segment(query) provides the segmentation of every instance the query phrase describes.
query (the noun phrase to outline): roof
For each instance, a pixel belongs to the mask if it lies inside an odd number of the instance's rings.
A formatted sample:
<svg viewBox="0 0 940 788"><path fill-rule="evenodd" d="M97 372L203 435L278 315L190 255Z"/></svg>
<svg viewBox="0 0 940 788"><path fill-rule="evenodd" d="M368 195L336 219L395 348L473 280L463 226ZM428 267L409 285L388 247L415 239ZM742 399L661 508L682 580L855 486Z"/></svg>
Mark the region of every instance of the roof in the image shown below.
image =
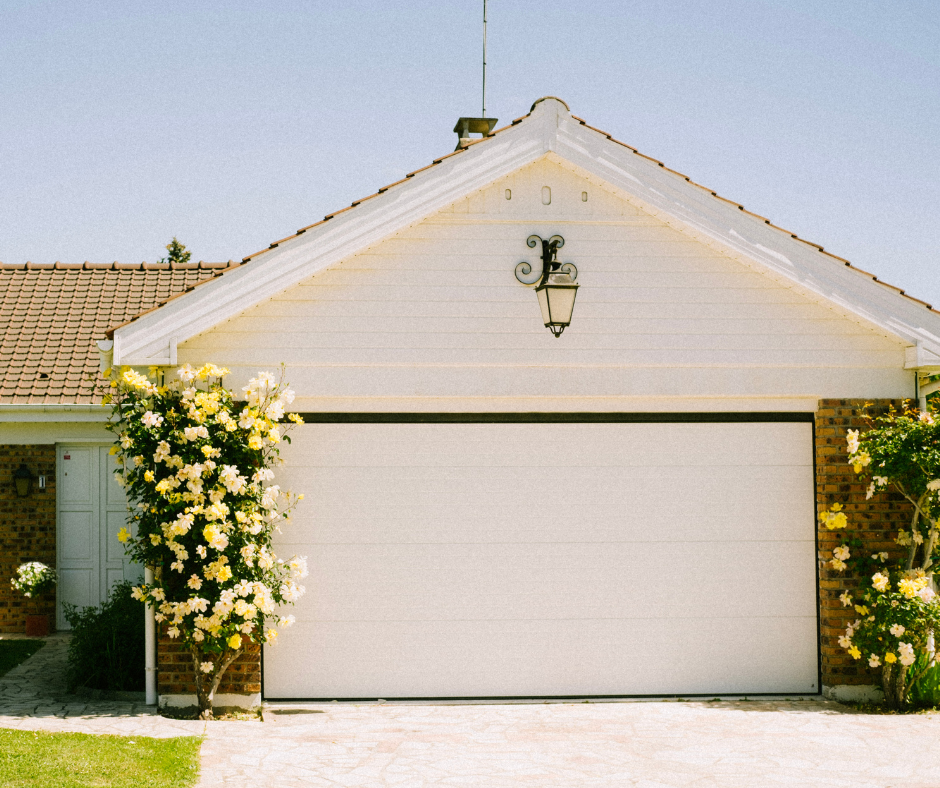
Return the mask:
<svg viewBox="0 0 940 788"><path fill-rule="evenodd" d="M835 255L706 188L573 115L562 100L550 96L536 101L528 114L353 203L243 259L243 265L113 327L107 333L115 339L115 358L124 364L170 363L171 347L186 340L420 220L454 201L541 157L548 156L571 169L598 178L627 199L681 231L851 317L865 321L908 342L914 352L907 366L940 363L940 311Z"/></svg>
<svg viewBox="0 0 940 788"><path fill-rule="evenodd" d="M160 264L68 264L40 265L28 263L20 265L0 264L0 404L21 404L91 403L93 399L88 377L98 374L99 362L95 341L101 339L109 325L123 321L176 293L215 276L237 263Z"/></svg>

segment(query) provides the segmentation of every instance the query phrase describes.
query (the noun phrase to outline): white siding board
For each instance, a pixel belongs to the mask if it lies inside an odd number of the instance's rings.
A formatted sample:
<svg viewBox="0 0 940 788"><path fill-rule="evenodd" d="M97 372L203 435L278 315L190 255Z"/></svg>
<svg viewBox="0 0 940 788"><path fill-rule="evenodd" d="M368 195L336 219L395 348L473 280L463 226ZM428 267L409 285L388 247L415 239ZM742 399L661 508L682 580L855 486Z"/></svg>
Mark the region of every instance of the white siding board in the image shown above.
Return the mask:
<svg viewBox="0 0 940 788"><path fill-rule="evenodd" d="M744 274L721 272L635 272L609 271L602 276L604 288L648 289L664 288L674 291L689 289L778 289L777 285L757 273ZM413 287L424 288L433 277L425 270L389 267L370 271L368 278L370 288L386 288L387 298L407 295ZM315 300L319 289L336 287L361 286L363 271L340 267L331 269L296 287L300 300ZM501 287L516 291L519 285L512 273L513 265L485 270L472 267L460 269L461 291L467 288L492 288ZM600 281L598 273L589 268L587 273ZM584 262L574 261L584 267Z"/></svg>
<svg viewBox="0 0 940 788"><path fill-rule="evenodd" d="M478 271L506 273L506 259L495 255L483 257L454 250L447 253L448 260L443 260L440 254L428 255L402 254L361 255L345 260L337 270L351 271L395 271L452 272L454 268L453 260L462 260L462 267ZM625 273L635 272L668 273L688 273L711 272L727 274L727 265L724 261L705 256L660 256L624 255L615 257L610 255L580 253L576 264L589 267L591 271ZM528 259L526 255L519 254L519 260ZM529 262L535 262L534 257L528 256Z"/></svg>
<svg viewBox="0 0 940 788"><path fill-rule="evenodd" d="M301 330L264 333L264 344L255 341L259 331L220 331L208 337L190 343L190 348L211 352L235 346L265 352L283 349L295 352L303 344L305 355L320 349L401 349L419 353L442 347L462 347L468 349L517 349L531 359L531 355L522 340L531 328L531 319L492 319L451 316L462 330L444 335L424 336L437 318L383 318L381 329L361 333L359 318L327 317L308 319L305 324L312 334ZM576 350L644 349L649 350L760 350L777 349L871 351L891 353L893 362L901 352L892 341L846 332L840 336L838 324L834 335L825 331L828 326L813 326L810 321L792 321L783 327L791 329L770 334L758 333L766 324L754 321L749 325L730 325L726 322L708 321L683 322L659 320L656 333L631 333L630 329L650 329L637 321L617 321L600 318L584 318L584 329L551 355ZM471 339L461 338L461 334L471 334ZM419 340L425 347L414 348Z"/></svg>
<svg viewBox="0 0 940 788"><path fill-rule="evenodd" d="M663 366L678 368L696 367L781 368L794 369L798 366L792 363L793 350L684 350L672 348L638 350L617 348L617 359L611 359L611 348L596 348L586 349L574 347L551 351L541 365L565 366L570 369ZM305 363L321 367L386 365L390 353L394 353L397 364L410 367L414 365L451 367L455 350L461 353L461 366L512 368L516 369L532 363L530 350L500 347L480 349L460 340L458 336L474 336L469 329L465 334L439 340L440 347L417 350L397 347L391 336L381 347L345 349L331 348L317 350L305 349L300 357ZM800 368L895 368L900 354L896 351L840 350L838 363L834 363L830 350L802 350ZM226 363L244 366L259 366L293 353L289 345L231 351ZM671 355L668 361L662 359L667 351Z"/></svg>
<svg viewBox="0 0 940 788"><path fill-rule="evenodd" d="M510 398L506 404L512 411L515 398L535 397L567 397L566 409L578 409L596 397L619 398L622 402L631 398L679 397L694 402L701 397L724 397L738 401L745 410L754 405L745 398L806 398L812 400L813 409L818 398L847 396L846 391L862 392L873 398L912 395L912 375L901 369L843 368L831 364L823 367L769 366L743 367L739 365L705 368L664 361L659 367L505 367L469 365L382 366L373 364L358 366L306 366L294 363L289 370L289 382L304 396L293 407L299 410L318 410L320 398L341 398L345 409L358 410L364 399L383 396L388 410L401 410L395 400L419 397L448 398L452 409L464 410L468 398L493 398L491 406L477 406L474 410L494 410L498 398ZM237 386L259 372L259 363L240 365L224 358L220 359L233 373L227 380ZM204 356L180 356L180 363L204 361ZM265 362L267 368L278 362L276 357Z"/></svg>
<svg viewBox="0 0 940 788"><path fill-rule="evenodd" d="M353 287L334 285L291 291L274 303L275 315L279 305L297 301L307 303L316 300L367 302L395 302L397 297L409 302L450 304L456 301L467 303L506 303L527 304L535 302L535 297L521 285L514 287L496 283L486 286L460 286L443 283L447 281L435 275L433 281L442 283L403 288L399 290L386 286L363 284ZM710 303L724 304L732 316L737 304L789 303L806 304L806 300L791 291L783 289L746 288L725 288L681 289L682 302L691 304ZM623 287L610 286L589 294L579 292L578 301L589 300L600 303L675 303L677 299L676 289L665 287ZM251 310L249 314L261 314L260 307ZM584 277L579 275L579 283L585 284ZM219 324L229 324L240 317Z"/></svg>
<svg viewBox="0 0 940 788"><path fill-rule="evenodd" d="M878 336L811 303L796 303L782 298L779 302L739 303L734 304L734 316L729 316L727 304L720 303L663 303L619 302L591 299L578 302L578 319L584 314L587 319L640 320L645 322L619 327L641 332L645 325L649 334L659 333L664 321L680 321L677 326L694 326L691 321L704 320L715 322L701 324L707 333L715 333L725 324L733 334L741 330L753 331L755 324L765 333L771 320L773 332L802 333L816 330L813 326L814 321L825 321L825 333L856 334L867 337ZM231 331L248 333L272 330L272 320L295 317L348 317L352 318L431 317L442 319L456 317L481 317L519 320L523 317L507 317L505 306L500 302L480 302L454 301L443 305L436 302L405 300L396 301L304 300L286 300L269 302L222 324L212 332L189 340L186 346L191 347L207 338ZM293 323L283 320L273 330L297 330Z"/></svg>

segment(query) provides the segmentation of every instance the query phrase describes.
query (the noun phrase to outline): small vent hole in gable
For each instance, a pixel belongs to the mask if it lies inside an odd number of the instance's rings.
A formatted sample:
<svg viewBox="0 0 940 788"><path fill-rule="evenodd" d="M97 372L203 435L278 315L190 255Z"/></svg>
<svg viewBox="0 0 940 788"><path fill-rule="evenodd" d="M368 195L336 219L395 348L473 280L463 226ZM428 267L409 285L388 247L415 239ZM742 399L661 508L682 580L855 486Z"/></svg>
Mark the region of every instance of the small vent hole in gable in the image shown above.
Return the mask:
<svg viewBox="0 0 940 788"><path fill-rule="evenodd" d="M584 190L581 194L581 198L582 202L587 202L588 200L588 193Z"/></svg>
<svg viewBox="0 0 940 788"><path fill-rule="evenodd" d="M547 186L543 186L541 191L542 203L544 205L551 205L551 189Z"/></svg>
<svg viewBox="0 0 940 788"><path fill-rule="evenodd" d="M505 193L505 199L507 200L511 200L511 190L506 188Z"/></svg>

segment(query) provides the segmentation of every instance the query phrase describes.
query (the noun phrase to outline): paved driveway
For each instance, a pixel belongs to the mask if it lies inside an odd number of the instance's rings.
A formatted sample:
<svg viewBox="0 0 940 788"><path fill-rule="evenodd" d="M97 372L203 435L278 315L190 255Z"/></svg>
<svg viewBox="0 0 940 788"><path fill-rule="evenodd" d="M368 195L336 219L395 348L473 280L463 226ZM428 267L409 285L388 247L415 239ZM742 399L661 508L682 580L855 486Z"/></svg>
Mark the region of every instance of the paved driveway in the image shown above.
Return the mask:
<svg viewBox="0 0 940 788"><path fill-rule="evenodd" d="M887 716L854 714L836 702L812 701L711 702L655 702L452 705L415 704L275 706L264 723L221 722L210 725L203 749L203 786L313 786L464 786L478 788L493 786L604 786L761 788L765 786L821 786L845 788L937 788L940 784L940 715Z"/></svg>
<svg viewBox="0 0 940 788"><path fill-rule="evenodd" d="M200 788L227 786L277 788L304 786L498 787L521 786L588 788L599 786L658 788L757 788L783 786L839 788L940 788L940 714L893 716L858 714L835 702L804 700L685 702L454 704L285 704L269 706L264 721L180 721L165 719L141 704L91 701L66 694L60 678L68 639L55 635L35 656L0 679L0 727L156 736L204 735Z"/></svg>

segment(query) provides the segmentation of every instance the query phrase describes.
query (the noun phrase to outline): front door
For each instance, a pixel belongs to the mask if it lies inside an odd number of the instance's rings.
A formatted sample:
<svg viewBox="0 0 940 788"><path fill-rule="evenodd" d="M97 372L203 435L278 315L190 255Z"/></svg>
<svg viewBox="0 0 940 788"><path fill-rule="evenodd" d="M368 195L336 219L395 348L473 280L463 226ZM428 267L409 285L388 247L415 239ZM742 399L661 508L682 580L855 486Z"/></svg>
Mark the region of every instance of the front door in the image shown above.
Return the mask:
<svg viewBox="0 0 940 788"><path fill-rule="evenodd" d="M118 540L117 533L127 522L126 498L122 488L114 479L115 466L107 445L93 444L57 446L57 570L59 575L57 594L57 629L69 629L64 613L65 602L80 607L97 605L105 599L112 584L123 579L137 582L142 576L142 569L125 558L123 546Z"/></svg>

